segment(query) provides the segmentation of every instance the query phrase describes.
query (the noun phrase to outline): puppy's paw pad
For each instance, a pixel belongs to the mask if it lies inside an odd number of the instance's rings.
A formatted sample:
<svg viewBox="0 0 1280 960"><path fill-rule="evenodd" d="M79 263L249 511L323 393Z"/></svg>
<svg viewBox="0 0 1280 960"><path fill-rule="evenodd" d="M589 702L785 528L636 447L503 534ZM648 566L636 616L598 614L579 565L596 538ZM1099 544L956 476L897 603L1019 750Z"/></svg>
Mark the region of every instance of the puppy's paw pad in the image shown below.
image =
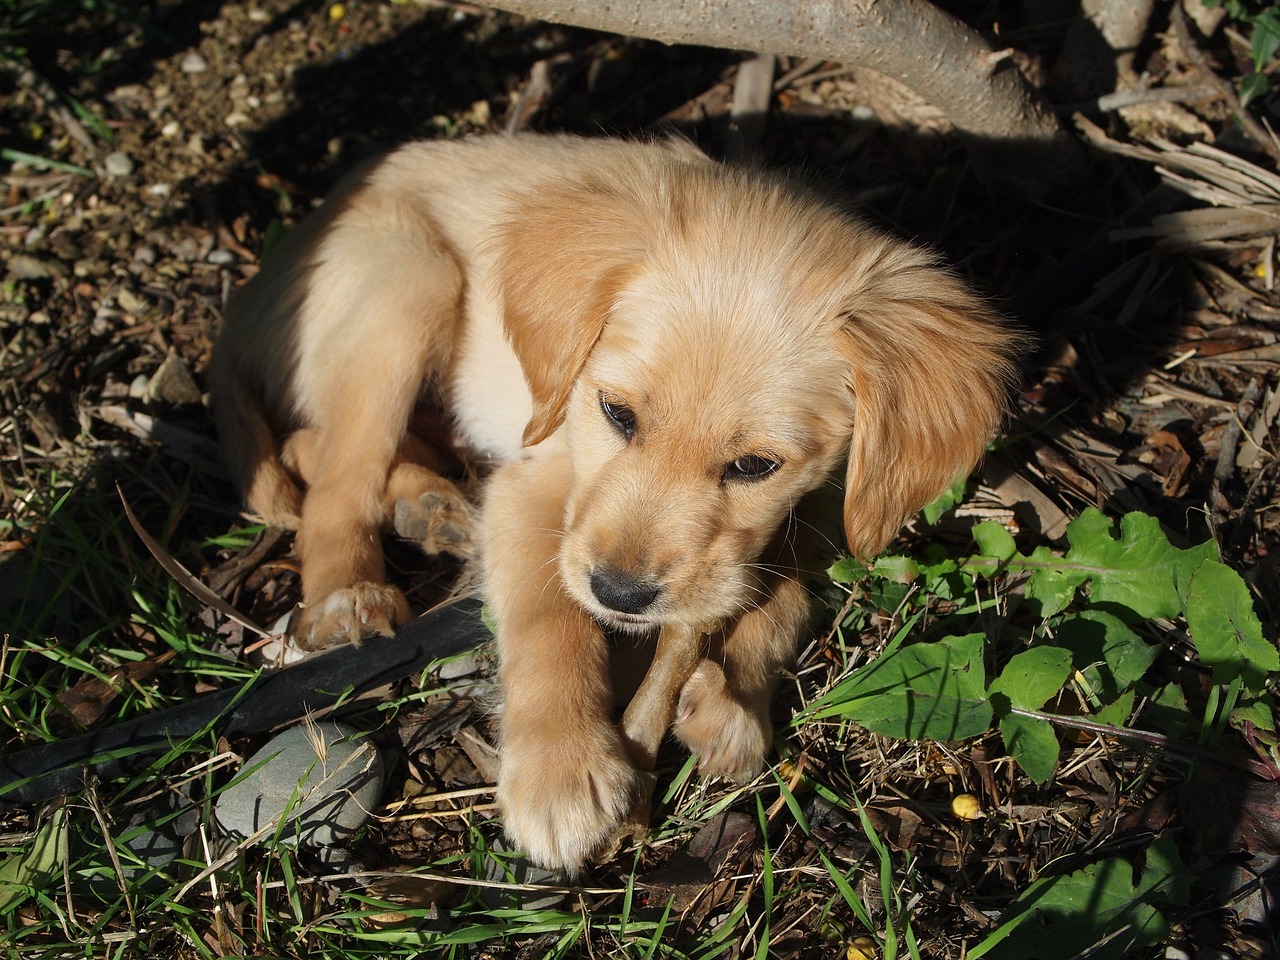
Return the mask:
<svg viewBox="0 0 1280 960"><path fill-rule="evenodd" d="M294 634L298 645L306 650L319 650L344 642L356 642L374 635L392 635L396 626L408 619L408 605L402 593L393 586L365 582L338 590L300 611Z"/></svg>
<svg viewBox="0 0 1280 960"><path fill-rule="evenodd" d="M771 726L767 715L743 704L733 695L722 668L709 661L703 661L682 689L677 708L673 732L699 760L699 772L706 776L722 776L737 780L749 779L763 768L765 755L771 743Z"/></svg>
<svg viewBox="0 0 1280 960"><path fill-rule="evenodd" d="M540 866L576 874L586 861L608 844L643 791L642 779L626 757L616 729L611 728L589 739L559 737L545 742L526 737L507 736L503 746L497 798L508 839Z"/></svg>
<svg viewBox="0 0 1280 960"><path fill-rule="evenodd" d="M476 521L474 508L460 493L448 494L436 491L423 492L416 500L397 499L394 506L392 525L396 534L402 538L417 542L426 554L448 553L463 559L471 558L475 552L473 537Z"/></svg>

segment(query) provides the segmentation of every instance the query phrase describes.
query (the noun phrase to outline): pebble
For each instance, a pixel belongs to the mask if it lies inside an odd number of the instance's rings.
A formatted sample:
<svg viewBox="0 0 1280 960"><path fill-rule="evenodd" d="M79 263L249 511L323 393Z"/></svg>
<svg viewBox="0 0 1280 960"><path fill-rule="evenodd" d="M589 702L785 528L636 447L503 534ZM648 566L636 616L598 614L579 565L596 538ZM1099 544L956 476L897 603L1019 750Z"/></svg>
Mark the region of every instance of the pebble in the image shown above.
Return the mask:
<svg viewBox="0 0 1280 960"><path fill-rule="evenodd" d="M507 844L505 837L500 836L489 844L490 855L486 857L483 865L484 879L491 882L535 885L564 886L569 882L565 872L547 870L524 858L496 857L492 854L509 854L513 852ZM554 909L568 897L565 892L557 890L539 891L513 890L497 887L482 887L480 895L481 901L495 909L509 907L512 899L518 900L519 909L528 910Z"/></svg>
<svg viewBox="0 0 1280 960"><path fill-rule="evenodd" d="M146 399L171 405L196 404L201 401L201 391L185 361L174 351L170 351L151 377L146 389Z"/></svg>
<svg viewBox="0 0 1280 960"><path fill-rule="evenodd" d="M69 275L72 271L65 262L56 258L16 253L9 258L9 276L22 280L50 279Z"/></svg>
<svg viewBox="0 0 1280 960"><path fill-rule="evenodd" d="M117 151L110 154L105 158L104 166L108 175L114 177L124 177L129 175L133 172L135 167L134 162L128 154L122 151Z"/></svg>
<svg viewBox="0 0 1280 960"><path fill-rule="evenodd" d="M455 680L470 676L480 672L484 666L484 654L479 650L473 650L451 658L443 662L439 668L439 678L443 681Z"/></svg>
<svg viewBox="0 0 1280 960"><path fill-rule="evenodd" d="M207 262L218 265L227 265L234 264L237 259L236 255L231 251L220 247L209 252L206 258Z"/></svg>
<svg viewBox="0 0 1280 960"><path fill-rule="evenodd" d="M114 841L129 852L119 856L124 877L145 889L164 889L180 872L182 865L174 862L182 855L185 841L198 827L199 819L196 807L185 805L181 812L177 812L177 800L163 804L169 809L150 811L148 815L140 815L114 827ZM109 903L118 899L120 879L114 875L114 863L102 843L102 836L91 828L83 833L73 835L90 847L76 858L75 872L72 877L72 891Z"/></svg>
<svg viewBox="0 0 1280 960"><path fill-rule="evenodd" d="M287 842L299 841L310 846L322 847L344 842L356 833L379 802L385 779L384 762L374 745L349 726L332 721L320 721L289 728L270 741L243 764L250 774L221 793L215 804L215 817L228 833L245 838L274 823L289 809L289 822L278 833Z"/></svg>
<svg viewBox="0 0 1280 960"><path fill-rule="evenodd" d="M208 71L208 65L204 58L199 54L195 52L190 52L181 61L180 68L183 73L192 74L202 73Z"/></svg>

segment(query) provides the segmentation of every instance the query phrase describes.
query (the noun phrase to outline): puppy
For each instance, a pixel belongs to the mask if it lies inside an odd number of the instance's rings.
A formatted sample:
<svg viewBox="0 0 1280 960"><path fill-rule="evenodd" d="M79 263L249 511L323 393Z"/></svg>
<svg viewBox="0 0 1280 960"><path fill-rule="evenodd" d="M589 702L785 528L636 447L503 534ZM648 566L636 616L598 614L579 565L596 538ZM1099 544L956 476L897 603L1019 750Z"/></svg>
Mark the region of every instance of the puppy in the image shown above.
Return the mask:
<svg viewBox="0 0 1280 960"><path fill-rule="evenodd" d="M835 479L843 483L843 531L853 552L866 557L881 551L908 518L975 463L1002 415L1018 339L928 254L871 228L780 177L719 166L684 143L520 136L406 145L353 178L281 244L229 306L211 370L218 426L230 466L255 512L297 530L305 600L295 627L298 643L312 649L392 630L407 614L403 595L385 582L379 534L388 525L413 532L425 550L477 555L496 624L504 705L498 798L509 837L543 865L576 869L611 835L640 789L615 721L605 631L651 633L667 624L715 624L707 652L681 693L674 733L699 757L703 773L743 777L759 769L770 741L769 700L807 619L808 602L796 572L793 511L801 499ZM424 394L443 404L464 447L499 464L485 485L480 521L462 493L438 473L438 456L407 428Z"/></svg>

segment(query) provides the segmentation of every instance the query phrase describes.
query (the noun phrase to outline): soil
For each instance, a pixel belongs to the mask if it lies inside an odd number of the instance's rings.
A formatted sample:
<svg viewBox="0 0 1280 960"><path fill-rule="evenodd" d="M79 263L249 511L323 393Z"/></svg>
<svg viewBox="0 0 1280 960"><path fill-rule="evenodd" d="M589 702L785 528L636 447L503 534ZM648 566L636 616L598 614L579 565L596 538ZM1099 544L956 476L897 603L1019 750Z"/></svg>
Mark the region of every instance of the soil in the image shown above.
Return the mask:
<svg viewBox="0 0 1280 960"><path fill-rule="evenodd" d="M119 552L130 575L152 563L123 523L119 495L202 581L257 624L271 624L298 599L288 538L270 530L219 540L247 524L219 467L203 377L226 295L252 275L270 238L305 214L357 162L415 137L463 136L514 128L635 135L673 128L714 154L800 170L897 233L928 243L1038 337L1006 443L985 464L970 510L1002 521L1032 543L1055 541L1066 519L1088 506L1152 512L1186 543L1214 537L1266 604L1280 589L1280 511L1275 510L1279 306L1273 234L1163 244L1114 232L1193 205L1161 181L1152 163L1091 152L1092 185L1072 195L1030 201L976 177L944 117L896 85L841 65L779 61L774 95L758 141L729 114L741 54L651 43L528 21L461 3L153 0L118 5L36 0L41 16L13 34L0 68L0 146L7 148L0 244L7 271L0 289L0 498L0 599L18 628L74 645L94 636L149 661L167 652L163 636L137 628L128 596L100 589L71 559L89 545ZM1108 111L1053 85L1062 27L1022 21L1020 3L947 5L1017 49L1021 67L1059 103L1076 103L1118 141L1207 142L1274 173L1275 145L1250 138L1233 120L1233 87L1249 68L1244 44L1229 26L1180 47L1163 4L1139 54L1145 83L1155 88L1214 83L1211 94ZM482 752L458 732L486 736L483 710L429 706L398 719L394 729L411 761L402 779L442 788L484 782ZM931 873L928 919L956 943L988 914L944 882L970 848L901 807L880 805L876 824ZM1056 853L1075 849L1068 830L1046 823L1009 832L970 866L1006 899ZM430 859L466 833L461 819L434 833L392 823L369 837L368 861L410 865ZM421 610L448 591L457 568L393 547L395 575ZM1123 814L1164 829L1173 782L1140 766L1149 782ZM885 745L900 776L925 781L951 761L928 745ZM219 613L192 604L188 618L237 658L254 640ZM1091 766L1058 792L1096 797L1119 788ZM1259 947L1230 924L1205 936L1247 955ZM55 515L87 538L42 541ZM198 693L202 680L166 679L170 699ZM1275 95L1250 108L1261 122L1280 122ZM831 850L857 844L856 830L822 832ZM551 82L530 102L531 79L546 68Z"/></svg>

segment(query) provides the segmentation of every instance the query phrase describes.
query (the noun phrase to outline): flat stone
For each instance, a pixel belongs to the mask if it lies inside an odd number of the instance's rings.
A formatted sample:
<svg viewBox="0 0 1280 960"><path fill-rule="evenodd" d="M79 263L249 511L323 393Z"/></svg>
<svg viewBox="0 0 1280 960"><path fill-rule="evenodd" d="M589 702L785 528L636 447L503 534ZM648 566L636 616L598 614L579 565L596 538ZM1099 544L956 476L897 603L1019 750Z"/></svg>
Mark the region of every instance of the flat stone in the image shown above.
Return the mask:
<svg viewBox="0 0 1280 960"><path fill-rule="evenodd" d="M375 746L351 727L330 720L294 726L275 737L245 762L243 769L251 772L220 794L215 805L215 816L226 832L246 838L279 821L288 810L288 821L277 833L284 841L323 847L343 842L355 835L379 801L385 779L384 763Z"/></svg>
<svg viewBox="0 0 1280 960"><path fill-rule="evenodd" d="M134 161L128 154L122 151L117 151L108 155L104 161L104 166L108 175L114 177L122 177L129 176L135 169Z"/></svg>
<svg viewBox="0 0 1280 960"><path fill-rule="evenodd" d="M176 352L171 351L150 378L147 388L148 399L172 405L191 404L199 403L201 399L201 391L185 361Z"/></svg>
<svg viewBox="0 0 1280 960"><path fill-rule="evenodd" d="M21 280L35 280L65 277L71 273L71 269L65 261L53 257L16 253L9 258L9 276Z"/></svg>
<svg viewBox="0 0 1280 960"><path fill-rule="evenodd" d="M570 881L565 872L548 870L533 863L525 857L505 857L513 852L504 837L500 836L489 844L489 853L483 864L484 879L492 883L508 883L526 885L564 886ZM514 890L498 887L484 887L481 891L481 900L490 907L495 909L516 906L525 910L555 909L566 899L568 894L560 890Z"/></svg>

